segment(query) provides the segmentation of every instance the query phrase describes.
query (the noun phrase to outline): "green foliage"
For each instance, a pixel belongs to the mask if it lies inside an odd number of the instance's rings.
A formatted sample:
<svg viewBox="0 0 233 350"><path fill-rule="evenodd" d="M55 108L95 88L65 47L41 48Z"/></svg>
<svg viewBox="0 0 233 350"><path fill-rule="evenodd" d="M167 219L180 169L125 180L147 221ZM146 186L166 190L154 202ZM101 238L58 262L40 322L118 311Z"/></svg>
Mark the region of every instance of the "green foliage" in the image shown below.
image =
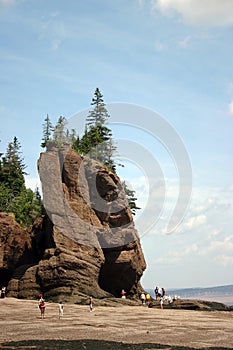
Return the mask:
<svg viewBox="0 0 233 350"><path fill-rule="evenodd" d="M97 126L103 126L106 122L109 117L110 117L105 106L104 99L103 101L103 96L100 91L99 88L96 88L92 101L91 105L95 107L89 112L89 114L86 119L87 121L87 125L96 127Z"/></svg>
<svg viewBox="0 0 233 350"><path fill-rule="evenodd" d="M52 133L54 129L49 117L48 113L44 121L43 128L43 136L41 146L42 148L46 147L47 144L51 138Z"/></svg>
<svg viewBox="0 0 233 350"><path fill-rule="evenodd" d="M16 137L15 136L13 142L9 143L5 156L2 155L0 159L0 211L11 212L15 214L16 221L25 226L32 224L36 217L42 213L43 208L38 189L34 192L30 189L26 189L24 177L25 172L24 171L25 167L20 150L21 146Z"/></svg>
<svg viewBox="0 0 233 350"><path fill-rule="evenodd" d="M66 140L66 131L65 126L67 122L65 117L61 116L60 116L56 125L54 129L53 136L53 140L56 141L57 144L60 148L62 145Z"/></svg>
<svg viewBox="0 0 233 350"><path fill-rule="evenodd" d="M21 146L16 137L14 137L13 141L9 143L5 156L0 160L0 182L5 184L10 189L14 196L18 195L20 193L21 189L24 184L24 174L27 174L24 172L25 166L21 154L20 150Z"/></svg>
<svg viewBox="0 0 233 350"><path fill-rule="evenodd" d="M125 192L129 207L130 208L133 215L137 214L136 213L136 210L138 210L141 208L137 207L136 203L137 199L135 196L135 192L134 190L130 190L127 186L124 180L122 183L122 187L123 186Z"/></svg>
<svg viewBox="0 0 233 350"><path fill-rule="evenodd" d="M53 134L51 139L51 133L52 127L49 120L48 115L45 120L42 147L46 146L49 141L55 142L58 148L62 147L65 143L72 144L74 150L79 153L104 164L110 171L116 172L116 166L125 166L120 163L116 163L114 159L117 154L117 148L112 137L112 130L107 126L107 122L110 116L106 108L102 94L98 88L96 88L91 104L92 108L87 115L85 129L82 136L77 136L75 131L73 128L70 133L66 128L67 121L64 117L60 116L56 125L53 129ZM134 194L135 192L128 189L126 185L125 190L131 212L135 215L136 209L141 209L136 206L136 199Z"/></svg>
<svg viewBox="0 0 233 350"><path fill-rule="evenodd" d="M93 109L89 111L89 113L86 119L86 124L84 134L82 138L79 138L74 142L73 147L75 150L82 154L87 155L92 159L94 159L104 164L111 170L115 172L116 170L116 166L114 163L113 158L116 148L112 139L112 131L108 128L106 124L109 117L110 117L104 103L103 96L98 88L96 88L92 102Z"/></svg>

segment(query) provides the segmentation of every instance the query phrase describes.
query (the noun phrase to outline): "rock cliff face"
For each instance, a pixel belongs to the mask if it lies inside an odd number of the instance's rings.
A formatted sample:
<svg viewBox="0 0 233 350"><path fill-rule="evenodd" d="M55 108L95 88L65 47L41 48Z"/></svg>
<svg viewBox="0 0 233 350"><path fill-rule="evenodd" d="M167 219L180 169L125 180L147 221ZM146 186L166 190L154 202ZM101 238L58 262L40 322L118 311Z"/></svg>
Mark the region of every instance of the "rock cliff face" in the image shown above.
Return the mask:
<svg viewBox="0 0 233 350"><path fill-rule="evenodd" d="M67 148L59 150L51 145L49 150L41 154L38 165L42 186L44 206L48 215L38 219L27 233L15 224L18 230L22 230L18 234L13 225L7 241L4 229L4 221L0 223L1 240L5 243L0 247L0 276L5 276L4 284L9 281L7 289L9 295L24 298L37 298L39 292L43 292L46 298L55 301L62 297L65 301L78 302L90 295L96 298L102 298L110 296L120 296L121 289L125 289L129 296L133 297L141 291L140 279L146 266L137 232L134 225L131 213L126 204L127 202L119 178L97 162L82 157L71 149ZM17 253L8 253L11 238L14 242ZM21 236L17 242L17 236Z"/></svg>

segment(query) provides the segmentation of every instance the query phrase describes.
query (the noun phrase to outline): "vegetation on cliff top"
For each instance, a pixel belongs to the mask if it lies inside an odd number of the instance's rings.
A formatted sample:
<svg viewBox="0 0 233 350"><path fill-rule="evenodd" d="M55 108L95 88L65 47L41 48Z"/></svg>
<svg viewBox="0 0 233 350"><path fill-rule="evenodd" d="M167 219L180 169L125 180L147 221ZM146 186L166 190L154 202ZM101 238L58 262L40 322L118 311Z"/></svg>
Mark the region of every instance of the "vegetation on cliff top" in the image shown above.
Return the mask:
<svg viewBox="0 0 233 350"><path fill-rule="evenodd" d="M49 142L55 142L59 148L68 143L72 146L74 150L82 155L85 155L102 163L111 171L116 172L116 166L124 166L115 162L114 158L117 154L117 148L114 142L111 129L107 125L109 115L104 102L103 96L97 87L91 104L92 108L89 112L86 119L85 129L82 136L76 134L76 129L68 130L66 127L67 121L65 117L60 116L55 126L52 125L48 113L43 124L43 136L41 146L43 148L47 146ZM21 146L16 136L11 143L9 143L5 154L0 153L0 211L8 212L14 213L17 222L26 227L32 224L37 216L41 215L44 211L39 189L37 187L34 192L30 189L26 189L24 175L26 174L24 160L21 153ZM128 188L125 182L122 182L128 202L129 207L134 216L137 210L140 209L136 204L137 199L135 196L135 191Z"/></svg>
<svg viewBox="0 0 233 350"><path fill-rule="evenodd" d="M17 138L14 137L13 141L9 143L5 154L1 153L0 156L0 211L8 212L14 213L17 222L26 227L33 223L37 216L42 214L43 208L40 194L37 187L34 192L30 189L26 189L24 176L26 167L23 161L23 158L20 150L21 146Z"/></svg>
<svg viewBox="0 0 233 350"><path fill-rule="evenodd" d="M116 163L114 159L117 154L117 148L113 139L111 130L108 126L108 120L110 117L103 99L103 96L98 88L96 88L91 104L92 108L87 115L85 128L82 136L76 134L76 130L72 129L71 131L66 128L67 121L65 117L60 116L57 123L54 128L51 122L49 116L47 115L44 121L43 128L43 136L41 146L46 147L51 142L56 143L58 147L62 147L62 145L67 144L72 145L73 149L80 154L88 156L90 158L100 162L106 166L111 171L116 172L116 166L123 166L122 164ZM140 209L136 204L137 199L135 196L135 191L128 188L125 182L122 183L128 202L129 207L134 216L137 210Z"/></svg>

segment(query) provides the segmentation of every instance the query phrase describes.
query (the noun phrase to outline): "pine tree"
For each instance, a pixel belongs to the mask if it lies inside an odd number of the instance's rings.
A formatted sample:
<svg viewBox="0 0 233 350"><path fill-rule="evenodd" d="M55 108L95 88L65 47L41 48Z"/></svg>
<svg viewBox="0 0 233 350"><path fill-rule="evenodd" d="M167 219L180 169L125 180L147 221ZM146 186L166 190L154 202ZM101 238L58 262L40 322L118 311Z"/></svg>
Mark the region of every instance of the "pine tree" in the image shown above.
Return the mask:
<svg viewBox="0 0 233 350"><path fill-rule="evenodd" d="M43 128L43 137L41 145L42 148L46 147L47 144L51 138L52 133L54 129L53 130L53 126L51 122L48 113L44 121Z"/></svg>

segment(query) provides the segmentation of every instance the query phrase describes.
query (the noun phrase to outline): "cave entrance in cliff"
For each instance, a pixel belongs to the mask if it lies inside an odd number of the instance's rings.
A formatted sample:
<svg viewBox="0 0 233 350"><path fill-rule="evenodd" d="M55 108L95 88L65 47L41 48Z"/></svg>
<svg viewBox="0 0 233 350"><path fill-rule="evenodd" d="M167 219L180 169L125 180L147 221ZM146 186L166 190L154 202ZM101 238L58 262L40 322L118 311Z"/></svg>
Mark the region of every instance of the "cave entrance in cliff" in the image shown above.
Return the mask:
<svg viewBox="0 0 233 350"><path fill-rule="evenodd" d="M12 276L11 272L7 269L4 268L0 269L0 287L1 289L4 285L6 287L8 284L11 278L11 274Z"/></svg>
<svg viewBox="0 0 233 350"><path fill-rule="evenodd" d="M102 266L100 271L99 278L99 286L104 290L112 294L116 297L121 297L121 292L123 288L126 292L128 295L132 288L135 284L136 278L136 273L134 269L132 269L130 262L120 263L116 263L112 264L108 262Z"/></svg>

